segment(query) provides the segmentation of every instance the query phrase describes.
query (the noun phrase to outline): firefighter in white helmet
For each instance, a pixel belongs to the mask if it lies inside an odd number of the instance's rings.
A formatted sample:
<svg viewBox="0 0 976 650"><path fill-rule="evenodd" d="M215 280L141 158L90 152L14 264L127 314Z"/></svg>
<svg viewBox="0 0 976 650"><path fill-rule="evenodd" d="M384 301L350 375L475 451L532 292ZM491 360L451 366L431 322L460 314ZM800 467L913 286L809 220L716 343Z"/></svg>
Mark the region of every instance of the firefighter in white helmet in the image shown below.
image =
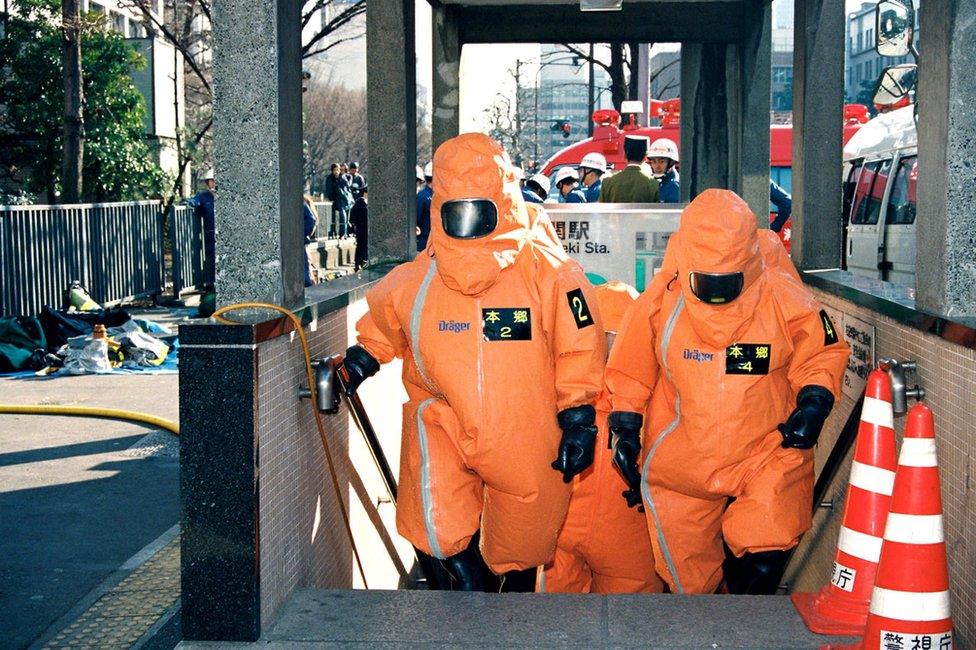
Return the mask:
<svg viewBox="0 0 976 650"><path fill-rule="evenodd" d="M548 195L550 187L550 180L545 174L537 173L528 179L522 191L523 199L528 202L540 204L544 202Z"/></svg>
<svg viewBox="0 0 976 650"><path fill-rule="evenodd" d="M592 152L585 155L579 165L579 178L581 183L584 188L584 194L587 202L594 203L599 201L600 190L602 185L602 176L607 172L607 164L605 156L597 152Z"/></svg>
<svg viewBox="0 0 976 650"><path fill-rule="evenodd" d="M647 158L654 177L660 181L659 201L665 203L676 203L680 201L679 182L679 175L676 166L679 161L678 148L674 141L666 138L659 138L652 143L648 149Z"/></svg>
<svg viewBox="0 0 976 650"><path fill-rule="evenodd" d="M578 183L579 179L576 170L571 167L563 167L557 171L556 178L556 185L559 191L559 198L560 202L569 203L587 203L586 198L580 189Z"/></svg>

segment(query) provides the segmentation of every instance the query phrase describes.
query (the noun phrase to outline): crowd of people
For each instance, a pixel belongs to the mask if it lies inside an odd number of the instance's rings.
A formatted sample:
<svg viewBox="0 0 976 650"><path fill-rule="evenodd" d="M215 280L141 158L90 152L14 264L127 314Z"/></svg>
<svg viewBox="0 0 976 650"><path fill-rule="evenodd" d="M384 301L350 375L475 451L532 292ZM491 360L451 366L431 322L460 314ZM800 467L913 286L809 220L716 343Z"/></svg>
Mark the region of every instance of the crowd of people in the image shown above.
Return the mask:
<svg viewBox="0 0 976 650"><path fill-rule="evenodd" d="M328 233L328 238L344 238L350 236L350 216L351 210L357 200L366 189L367 184L366 180L359 172L359 162L343 163L335 162L330 165L330 174L325 181L325 196L332 204Z"/></svg>
<svg viewBox="0 0 976 650"><path fill-rule="evenodd" d="M648 137L628 135L624 140L625 168L612 173L605 157L596 151L586 154L576 168L569 166L558 169L555 176L556 195L552 198L550 177L540 172L527 178L521 167L513 167L525 203L676 203L680 201L679 153L677 145L670 139L660 138L651 143ZM356 237L354 270L362 269L368 261L368 190L366 178L359 171L359 163L354 161L347 164L335 162L330 165L330 173L325 182L325 197L332 204L327 233L328 238ZM426 250L431 230L431 208L433 200L433 164L429 161L424 167L416 166L416 252ZM202 219L204 227L206 282L211 286L214 281L214 239L213 197L216 184L211 170L206 175L207 188L188 201ZM778 216L770 228L778 232L790 216L791 196L775 183L770 182L771 199L778 209ZM306 195L303 208L305 243L311 242L320 220L313 200ZM309 286L318 282L316 266L306 257L305 284Z"/></svg>

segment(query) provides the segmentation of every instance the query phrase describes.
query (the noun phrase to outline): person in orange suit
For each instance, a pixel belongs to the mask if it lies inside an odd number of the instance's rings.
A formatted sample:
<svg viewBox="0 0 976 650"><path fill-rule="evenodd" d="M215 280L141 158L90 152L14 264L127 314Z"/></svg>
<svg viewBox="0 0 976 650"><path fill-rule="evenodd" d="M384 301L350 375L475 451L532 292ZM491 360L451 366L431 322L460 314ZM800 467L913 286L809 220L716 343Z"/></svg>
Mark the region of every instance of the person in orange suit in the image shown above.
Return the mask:
<svg viewBox="0 0 976 650"><path fill-rule="evenodd" d="M404 410L397 523L399 532L419 550L442 561L456 590L479 590L486 586L479 573L483 562L502 578L502 590L533 590L536 568L552 559L559 528L566 515L572 478L592 463L596 433L594 404L601 388L607 345L590 286L578 264L552 254L537 239L507 154L486 135L471 133L450 139L435 153L431 244L417 259L396 268L366 294L370 312L357 324L358 344L347 351L344 363L350 377L350 392L394 357L404 358L403 379L409 398Z"/></svg>
<svg viewBox="0 0 976 650"><path fill-rule="evenodd" d="M663 268L626 316L604 373L610 403L614 461L629 482L628 503L645 507L657 569L673 593L713 593L725 582L729 593L774 593L789 550L809 527L813 477L813 447L837 395L849 352L831 320L807 289L783 265L781 253L757 234L756 218L742 199L731 191L707 189L685 208L677 231L670 240Z"/></svg>
<svg viewBox="0 0 976 650"><path fill-rule="evenodd" d="M567 517L559 534L555 556L539 573L537 591L568 593L657 593L662 591L663 583L656 574L648 530L643 514L628 507L620 495L628 486L612 463L607 422L609 410L605 395L601 395L597 405L597 451L593 466L575 478ZM633 304L638 294L634 288L622 282L609 282L596 287L596 299L610 347L625 312Z"/></svg>

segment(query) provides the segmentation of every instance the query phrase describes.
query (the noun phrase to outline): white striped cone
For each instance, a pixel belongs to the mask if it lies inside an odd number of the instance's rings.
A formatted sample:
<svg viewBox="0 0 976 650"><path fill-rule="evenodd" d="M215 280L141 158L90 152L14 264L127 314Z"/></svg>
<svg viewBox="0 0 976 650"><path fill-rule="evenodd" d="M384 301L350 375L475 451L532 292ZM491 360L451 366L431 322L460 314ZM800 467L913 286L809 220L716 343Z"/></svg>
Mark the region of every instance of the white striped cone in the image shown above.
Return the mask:
<svg viewBox="0 0 976 650"><path fill-rule="evenodd" d="M902 642L905 648L931 648L935 650L950 650L954 648L949 600L949 586L933 418L931 410L919 402L909 411L904 441L901 449L877 576L861 648L886 650Z"/></svg>
<svg viewBox="0 0 976 650"><path fill-rule="evenodd" d="M864 629L882 545L882 541L894 481L896 464L896 441L893 425L891 386L887 373L876 368L868 377L845 508L830 582L819 593L794 593L792 598L797 610L810 630L819 634L859 635Z"/></svg>

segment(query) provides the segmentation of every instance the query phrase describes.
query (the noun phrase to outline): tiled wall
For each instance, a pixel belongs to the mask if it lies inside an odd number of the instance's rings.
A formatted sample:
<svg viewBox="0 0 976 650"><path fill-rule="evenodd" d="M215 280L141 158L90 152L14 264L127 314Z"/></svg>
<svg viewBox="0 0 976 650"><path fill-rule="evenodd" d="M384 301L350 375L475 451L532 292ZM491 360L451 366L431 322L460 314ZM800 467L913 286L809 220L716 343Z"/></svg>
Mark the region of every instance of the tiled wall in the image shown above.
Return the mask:
<svg viewBox="0 0 976 650"><path fill-rule="evenodd" d="M358 573L309 402L298 398L299 384L306 380L299 338L292 333L261 344L258 349L257 375L259 444L261 621L264 629L273 623L276 612L296 587L363 588L363 581ZM344 405L339 415L322 415L337 468L342 502L348 510L369 588L395 588L405 584L413 563L411 547L395 534L395 511L362 437L350 420ZM398 467L401 404L404 400L398 365L391 364L362 387L361 395L395 472ZM353 340L355 320L365 312L365 300L330 314L306 329L313 357L342 353Z"/></svg>
<svg viewBox="0 0 976 650"><path fill-rule="evenodd" d="M952 598L952 609L959 647L976 647L976 479L973 475L976 441L976 352L904 325L894 320L824 292L814 291L824 304L875 326L875 359L886 357L917 361L920 383L926 391L926 401L935 415ZM817 591L826 583L832 565L843 509L843 501L851 460L849 455L828 492L827 498L834 501L833 509L821 509L815 517L813 529L806 536L786 577L794 591ZM829 421L818 449L818 472L854 404L853 400L845 396ZM896 428L900 443L905 419L896 416Z"/></svg>

